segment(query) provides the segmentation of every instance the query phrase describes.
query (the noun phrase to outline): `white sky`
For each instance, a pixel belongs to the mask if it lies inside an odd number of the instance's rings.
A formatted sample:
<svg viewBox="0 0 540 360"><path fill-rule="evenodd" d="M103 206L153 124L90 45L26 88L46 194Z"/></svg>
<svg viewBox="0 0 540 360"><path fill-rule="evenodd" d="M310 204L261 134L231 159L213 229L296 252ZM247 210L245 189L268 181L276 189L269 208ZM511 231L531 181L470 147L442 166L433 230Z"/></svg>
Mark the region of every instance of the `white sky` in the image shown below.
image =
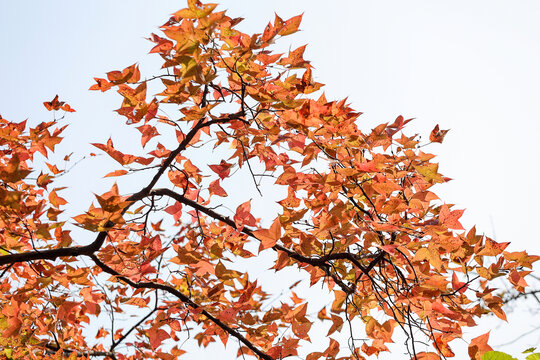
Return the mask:
<svg viewBox="0 0 540 360"><path fill-rule="evenodd" d="M442 129L452 128L443 145L431 145L425 150L438 154L441 172L455 180L438 188L438 195L445 201L467 209L462 222L467 228L477 223L477 229L502 241L512 241L511 249L540 253L537 225L538 218L540 161L540 105L540 2L500 0L452 1L428 0L286 1L229 0L220 2L231 16L247 18L239 28L245 32L261 32L275 11L284 19L304 12L302 31L281 41L282 50L309 43L305 57L313 62L316 80L326 84L327 99L348 98L353 107L363 113L364 129L393 120L398 115L417 118L407 132L418 132L426 136L437 122ZM169 14L185 6L183 1L102 1L12 1L3 3L0 27L0 114L9 120L20 121L28 117L33 124L49 117L41 104L57 95L77 110L70 118L71 126L61 151L83 153L97 150L83 144L105 141L112 134L115 144L129 144L130 136L118 136L120 118L111 111L119 106L119 97L87 91L94 77L103 77L105 72L139 62L145 75L156 74L159 58L146 55L152 44L144 39L168 18ZM67 196L84 210L92 198L91 193L107 190L111 182L98 180L107 171L102 168L104 157L85 162L66 177L73 189ZM503 343L539 324L523 311L509 316L509 325L501 326L489 321L476 334L491 327L493 345ZM537 332L512 346L501 349L516 352L540 343Z"/></svg>

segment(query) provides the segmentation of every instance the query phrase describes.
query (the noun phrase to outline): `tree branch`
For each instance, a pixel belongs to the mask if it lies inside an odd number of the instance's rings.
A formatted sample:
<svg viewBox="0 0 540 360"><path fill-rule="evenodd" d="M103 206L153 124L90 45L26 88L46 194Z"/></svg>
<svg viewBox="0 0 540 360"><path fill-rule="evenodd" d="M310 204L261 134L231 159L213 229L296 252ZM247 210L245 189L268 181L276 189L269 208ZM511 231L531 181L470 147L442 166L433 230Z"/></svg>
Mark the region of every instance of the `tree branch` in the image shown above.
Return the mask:
<svg viewBox="0 0 540 360"><path fill-rule="evenodd" d="M365 274L367 275L372 268L384 257L384 252L379 253L370 263L367 267L363 266L351 253L335 253L316 258L301 255L296 252L286 248L281 245L277 244L271 248L276 251L283 251L291 258L299 262L304 263L321 268L326 271L328 265L327 261L342 259L351 261L357 267ZM150 195L155 195L168 196L205 214L228 225L245 234L258 240L254 234L254 230L244 226L240 231L233 220L210 209L178 193L166 188L151 190ZM352 289L346 285L340 280L332 277L344 291L348 293L354 292L354 288Z"/></svg>
<svg viewBox="0 0 540 360"><path fill-rule="evenodd" d="M135 282L122 275L104 263L94 254L88 256L105 272L113 276L134 288L139 289L155 289L164 291L176 297L185 304L194 309L201 309L200 305L194 302L185 295L173 287L168 285L151 282ZM236 338L252 351L260 358L266 360L274 360L274 359L255 346L240 333L221 321L205 310L202 309L201 313L211 321L232 336Z"/></svg>
<svg viewBox="0 0 540 360"><path fill-rule="evenodd" d="M108 230L98 233L94 241L88 245L84 246L65 247L53 249L31 251L0 256L0 266L2 265L39 260L54 260L61 257L74 257L84 255L88 256L99 250L103 244L108 234ZM198 131L213 124L226 123L235 120L241 120L244 115L242 111L222 117L213 119L206 122L202 119L194 126L175 150L173 150L161 165L149 184L138 192L128 197L127 201L131 202L122 211L122 215L136 202L148 196L151 190L155 185L166 170L181 151L185 150ZM103 226L106 228L112 228L116 223L109 221Z"/></svg>

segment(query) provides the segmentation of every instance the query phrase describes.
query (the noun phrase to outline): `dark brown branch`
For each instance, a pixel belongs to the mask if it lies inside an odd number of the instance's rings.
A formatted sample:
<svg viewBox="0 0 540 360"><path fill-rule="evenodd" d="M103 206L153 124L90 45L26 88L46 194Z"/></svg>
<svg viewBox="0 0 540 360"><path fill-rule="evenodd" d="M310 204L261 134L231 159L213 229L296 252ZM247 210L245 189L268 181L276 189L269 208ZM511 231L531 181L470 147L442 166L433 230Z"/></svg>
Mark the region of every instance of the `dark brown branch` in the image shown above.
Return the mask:
<svg viewBox="0 0 540 360"><path fill-rule="evenodd" d="M115 353L110 351L86 350L76 350L64 349L59 347L55 344L48 343L44 345L47 352L54 353L58 352L60 350L65 354L63 355L68 356L75 352L77 355L77 357L88 357L86 356L95 357L109 357L113 359L116 359Z"/></svg>
<svg viewBox="0 0 540 360"><path fill-rule="evenodd" d="M277 244L271 248L276 251L283 251L291 258L299 262L304 263L321 268L326 271L328 265L328 261L341 259L350 261L366 275L376 264L382 260L384 253L379 253L366 267L359 263L354 254L350 253L335 253L316 258L301 255L296 252ZM238 230L236 225L233 220L210 209L171 190L166 188L151 190L150 195L158 195L170 197L201 212ZM352 289L346 285L340 280L333 277L334 281L347 293L354 292L354 288ZM253 230L244 226L240 231L245 234L256 239Z"/></svg>

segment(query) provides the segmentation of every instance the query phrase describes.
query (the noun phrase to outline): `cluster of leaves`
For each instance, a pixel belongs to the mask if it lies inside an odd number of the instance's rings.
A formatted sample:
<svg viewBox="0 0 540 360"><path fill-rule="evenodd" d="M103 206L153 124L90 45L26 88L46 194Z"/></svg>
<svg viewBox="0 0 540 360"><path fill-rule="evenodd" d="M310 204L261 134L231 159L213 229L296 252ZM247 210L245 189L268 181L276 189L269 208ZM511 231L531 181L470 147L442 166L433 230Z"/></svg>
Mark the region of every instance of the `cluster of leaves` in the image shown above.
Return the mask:
<svg viewBox="0 0 540 360"><path fill-rule="evenodd" d="M406 335L405 346L414 359L438 359L454 356L449 343L462 335L462 328L474 326L477 317L492 313L505 320L501 297L495 295L490 281L503 276L521 293L527 285L524 279L536 258L524 252L507 252L504 245L462 227L459 221L462 211L440 201L431 188L448 180L440 174L433 155L423 152L417 135L407 136L401 131L410 120L400 117L366 132L358 128L359 114L342 101L328 101L319 91L323 85L313 80L312 67L303 57L305 45L281 55L269 51L275 40L298 31L301 15L285 21L278 16L258 34L248 35L235 29L240 20L214 10L217 5L188 0L188 8L178 11L161 27L164 37L152 34L152 51L162 57L164 73L142 81L137 64L96 79L90 90L117 90L124 100L117 112L141 133L141 155L131 155L116 149L112 140L95 145L122 166L106 175L120 177L139 171L153 172L147 183L132 195L122 195L116 184L83 214L68 219L61 218L68 203L53 184L62 171L50 163L41 173L33 162L36 151L46 158L60 140L64 127L55 120L27 130L26 124L0 119L0 267L0 323L2 356L12 359L41 359L102 357L112 359L175 359L185 352L179 339L188 335L203 347L217 340L238 342L238 357L251 355L268 360L297 355L302 344L310 341L310 330L315 322L331 322L328 345L311 344L306 359L361 359L387 351L397 327ZM239 259L255 262L271 251L277 280L286 269L299 269L311 286L322 285L334 300L314 316L307 313L309 300L294 292L277 306L259 283L234 267ZM217 207L236 184L230 180L239 168L248 172L259 194L270 199L264 178L287 190L287 197L279 201L282 211L274 218L264 220L267 228L253 214L250 201L238 204L231 218ZM472 342L468 353L476 360L489 349L486 334ZM74 224L96 235L90 243L72 239L69 228ZM147 312L133 324L119 326L118 314ZM151 99L147 94L148 82L162 81L163 91ZM57 98L44 104L48 110L74 110ZM214 151L212 163L197 164L194 154ZM431 142L442 142L446 131L436 127L429 136ZM419 341L433 344L432 352L415 351ZM348 334L347 352L338 335ZM361 323L364 339L353 334ZM176 118L164 115L172 108L180 115ZM96 336L88 336L95 323L99 328Z"/></svg>

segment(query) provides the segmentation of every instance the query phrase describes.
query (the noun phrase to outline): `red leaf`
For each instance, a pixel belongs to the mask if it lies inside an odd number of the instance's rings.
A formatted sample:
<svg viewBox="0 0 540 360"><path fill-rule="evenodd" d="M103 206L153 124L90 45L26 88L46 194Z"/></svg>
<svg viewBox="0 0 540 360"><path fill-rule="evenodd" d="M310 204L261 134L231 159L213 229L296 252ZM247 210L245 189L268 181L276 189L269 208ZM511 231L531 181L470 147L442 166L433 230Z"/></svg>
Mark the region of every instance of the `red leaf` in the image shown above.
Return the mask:
<svg viewBox="0 0 540 360"><path fill-rule="evenodd" d="M217 178L216 180L215 180L209 184L209 189L210 193L219 196L224 197L228 196L228 195L224 189L220 186L219 181Z"/></svg>
<svg viewBox="0 0 540 360"><path fill-rule="evenodd" d="M142 136L141 139L141 143L143 147L146 145L149 140L158 135L160 135L157 131L155 127L147 124L148 125L143 125L136 128L141 132Z"/></svg>
<svg viewBox="0 0 540 360"><path fill-rule="evenodd" d="M236 213L234 217L235 224L239 228L245 225L250 226L255 226L256 224L256 219L252 216L250 212L251 206L250 204L251 200L249 200L241 205L236 209Z"/></svg>
<svg viewBox="0 0 540 360"><path fill-rule="evenodd" d="M147 332L147 333L151 347L154 349L158 348L164 340L168 339L170 337L168 333L165 330L161 329L150 328Z"/></svg>
<svg viewBox="0 0 540 360"><path fill-rule="evenodd" d="M112 177L121 176L126 174L129 172L126 170L116 170L114 171L109 173L104 176L105 177Z"/></svg>
<svg viewBox="0 0 540 360"><path fill-rule="evenodd" d="M182 214L181 209L182 211L182 205L180 202L176 202L174 205L167 207L164 211L172 215L173 215L174 221L177 222L181 216Z"/></svg>
<svg viewBox="0 0 540 360"><path fill-rule="evenodd" d="M437 124L430 134L430 136L429 138L431 142L435 142L442 143L443 140L445 136L448 132L450 130L439 130L439 125Z"/></svg>
<svg viewBox="0 0 540 360"><path fill-rule="evenodd" d="M47 110L51 111L55 110L59 110L61 109L68 112L75 112L75 110L69 106L69 105L62 101L58 101L58 95L56 95L52 101L43 103Z"/></svg>
<svg viewBox="0 0 540 360"><path fill-rule="evenodd" d="M219 165L209 165L210 169L216 173L222 180L229 176L231 166L233 165L223 161L222 159Z"/></svg>
<svg viewBox="0 0 540 360"><path fill-rule="evenodd" d="M99 90L102 92L109 90L112 86L113 85L106 80L102 78L94 78L94 79L97 82L88 89L91 90Z"/></svg>

